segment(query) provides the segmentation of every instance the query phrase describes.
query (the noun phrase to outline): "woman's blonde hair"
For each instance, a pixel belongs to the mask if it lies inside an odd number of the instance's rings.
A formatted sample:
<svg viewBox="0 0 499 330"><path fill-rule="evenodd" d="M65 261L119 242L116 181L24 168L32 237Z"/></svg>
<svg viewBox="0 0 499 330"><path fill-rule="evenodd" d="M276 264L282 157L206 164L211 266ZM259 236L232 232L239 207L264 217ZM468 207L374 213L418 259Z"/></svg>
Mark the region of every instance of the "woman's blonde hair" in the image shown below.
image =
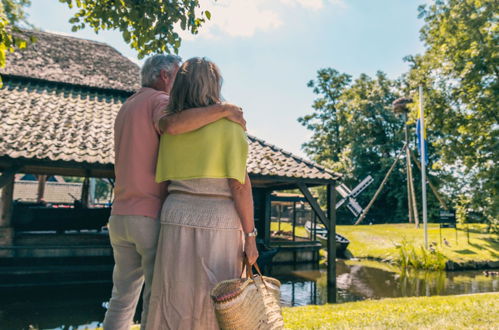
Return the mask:
<svg viewBox="0 0 499 330"><path fill-rule="evenodd" d="M168 112L179 112L186 109L209 106L218 103L222 101L221 93L222 77L219 68L212 62L204 58L195 57L188 60L181 65L176 76L170 95L170 101L167 108Z"/></svg>

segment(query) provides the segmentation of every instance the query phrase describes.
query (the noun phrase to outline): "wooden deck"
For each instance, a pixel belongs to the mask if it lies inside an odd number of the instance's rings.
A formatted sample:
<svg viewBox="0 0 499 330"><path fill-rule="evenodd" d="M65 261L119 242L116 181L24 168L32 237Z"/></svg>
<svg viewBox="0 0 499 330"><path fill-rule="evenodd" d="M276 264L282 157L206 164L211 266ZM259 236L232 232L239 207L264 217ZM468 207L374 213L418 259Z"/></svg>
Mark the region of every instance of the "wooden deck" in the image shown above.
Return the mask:
<svg viewBox="0 0 499 330"><path fill-rule="evenodd" d="M317 263L319 260L319 251L322 247L320 242L301 237L295 237L294 241L292 237L286 235L272 236L270 243L270 248L277 248L280 250L273 259L273 264L292 263Z"/></svg>

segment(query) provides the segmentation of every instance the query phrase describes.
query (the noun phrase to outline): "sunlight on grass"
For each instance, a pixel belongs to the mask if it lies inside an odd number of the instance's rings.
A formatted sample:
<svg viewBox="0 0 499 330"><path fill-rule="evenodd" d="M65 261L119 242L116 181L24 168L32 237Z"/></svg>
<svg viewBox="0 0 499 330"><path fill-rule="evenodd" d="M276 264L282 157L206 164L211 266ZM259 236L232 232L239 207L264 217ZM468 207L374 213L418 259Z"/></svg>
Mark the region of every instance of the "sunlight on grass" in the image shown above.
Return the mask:
<svg viewBox="0 0 499 330"><path fill-rule="evenodd" d="M499 316L497 309L498 293L485 294L454 296L420 297L373 300L331 305L284 308L283 312L285 321L286 329L350 329L354 328L387 329L491 329L499 325Z"/></svg>
<svg viewBox="0 0 499 330"><path fill-rule="evenodd" d="M321 306L314 305L299 307L283 308L283 313L286 329L350 329L354 328L373 329L489 329L498 329L499 315L497 311L497 302L499 298L499 293L447 296L399 298L378 300L373 300ZM140 325L134 325L130 330L140 330ZM102 328L94 328L91 330L102 330Z"/></svg>
<svg viewBox="0 0 499 330"><path fill-rule="evenodd" d="M422 228L417 229L411 224L382 224L380 225L344 226L337 226L337 231L348 238L351 242L348 248L351 253L356 257L361 258L369 258L395 260L399 255L399 249L404 240L418 249L424 244L424 233ZM441 243L438 224L429 224L429 242L434 243L442 254L448 259L456 262L479 261L499 261L499 240L496 234L492 234L486 233L486 225L473 225L470 229L470 242L467 241L467 234L465 230L460 228L458 230L457 243L455 229L451 228L442 228L442 239L447 239L448 245Z"/></svg>

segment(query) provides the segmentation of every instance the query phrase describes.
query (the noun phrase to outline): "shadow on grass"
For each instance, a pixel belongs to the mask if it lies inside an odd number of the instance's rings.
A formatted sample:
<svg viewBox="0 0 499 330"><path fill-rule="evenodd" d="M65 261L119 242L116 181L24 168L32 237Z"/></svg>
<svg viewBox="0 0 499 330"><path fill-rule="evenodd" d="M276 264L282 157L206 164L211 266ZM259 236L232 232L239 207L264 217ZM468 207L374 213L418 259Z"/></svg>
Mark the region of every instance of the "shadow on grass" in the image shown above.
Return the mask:
<svg viewBox="0 0 499 330"><path fill-rule="evenodd" d="M484 238L482 239L488 243L488 244L492 245L496 244L494 245L499 245L499 236L498 238L486 237L488 238Z"/></svg>
<svg viewBox="0 0 499 330"><path fill-rule="evenodd" d="M457 250L453 251L459 254L466 254L468 255L472 254L476 254L475 252L468 249L464 249L462 250Z"/></svg>
<svg viewBox="0 0 499 330"><path fill-rule="evenodd" d="M489 230L488 227L484 226L478 226L471 224L467 227L469 225L463 224L459 224L457 230L466 233L468 230L470 234L477 234L490 235L494 235L494 234L493 230Z"/></svg>
<svg viewBox="0 0 499 330"><path fill-rule="evenodd" d="M497 249L489 242L487 242L487 245L489 246L485 246L485 244L480 244L472 243L470 241L469 245L472 246L477 249L482 250L486 250L491 253L494 258L499 259L499 255Z"/></svg>

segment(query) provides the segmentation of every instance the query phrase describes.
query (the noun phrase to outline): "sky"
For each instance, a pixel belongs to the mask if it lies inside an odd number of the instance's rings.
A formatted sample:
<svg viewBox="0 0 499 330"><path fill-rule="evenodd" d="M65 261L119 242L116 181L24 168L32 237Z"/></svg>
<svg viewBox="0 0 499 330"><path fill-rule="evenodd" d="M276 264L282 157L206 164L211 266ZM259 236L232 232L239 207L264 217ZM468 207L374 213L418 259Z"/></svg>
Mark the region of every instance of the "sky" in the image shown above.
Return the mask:
<svg viewBox="0 0 499 330"><path fill-rule="evenodd" d="M219 66L224 78L223 95L226 101L237 104L244 109L249 133L305 158L301 146L312 134L297 122L297 118L309 113L315 96L307 85L308 80L314 79L318 69L330 67L356 77L363 73L372 75L379 70L384 71L391 78L396 78L408 70L408 64L403 61L404 56L422 53L424 48L419 39L419 31L423 23L418 17L417 6L430 0L200 0L202 9L208 9L212 15L211 21L204 25L197 36L181 33L184 38L179 54L184 60L198 55L207 57ZM104 42L114 47L124 55L140 65L136 52L125 43L118 31L102 31L96 34L90 28L73 33L68 22L72 12L57 0L32 0L32 5L28 9L29 21L36 27L48 32L54 32Z"/></svg>

